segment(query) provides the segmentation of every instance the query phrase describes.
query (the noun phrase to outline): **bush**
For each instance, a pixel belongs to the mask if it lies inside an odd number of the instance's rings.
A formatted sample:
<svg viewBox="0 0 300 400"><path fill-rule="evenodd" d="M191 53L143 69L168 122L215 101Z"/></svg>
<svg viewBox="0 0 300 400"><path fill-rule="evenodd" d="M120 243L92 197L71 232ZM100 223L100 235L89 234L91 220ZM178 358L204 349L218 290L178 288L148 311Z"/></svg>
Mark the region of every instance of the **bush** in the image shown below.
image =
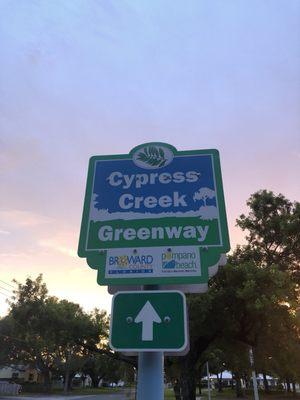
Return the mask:
<svg viewBox="0 0 300 400"><path fill-rule="evenodd" d="M51 390L51 386L50 388L40 383L31 383L27 382L22 384L22 392L35 393L46 393L50 391Z"/></svg>

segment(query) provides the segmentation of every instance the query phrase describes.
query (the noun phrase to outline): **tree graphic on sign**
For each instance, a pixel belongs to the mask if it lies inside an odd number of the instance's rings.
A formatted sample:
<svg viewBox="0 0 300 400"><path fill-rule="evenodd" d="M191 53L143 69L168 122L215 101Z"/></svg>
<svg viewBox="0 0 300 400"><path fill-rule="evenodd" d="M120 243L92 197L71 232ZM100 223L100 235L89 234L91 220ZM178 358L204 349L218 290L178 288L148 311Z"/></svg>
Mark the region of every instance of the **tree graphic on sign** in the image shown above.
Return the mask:
<svg viewBox="0 0 300 400"><path fill-rule="evenodd" d="M198 200L202 200L204 204L204 206L207 206L207 199L212 199L216 197L216 195L215 191L209 188L205 187L203 187L198 191L194 193L193 199L194 201Z"/></svg>

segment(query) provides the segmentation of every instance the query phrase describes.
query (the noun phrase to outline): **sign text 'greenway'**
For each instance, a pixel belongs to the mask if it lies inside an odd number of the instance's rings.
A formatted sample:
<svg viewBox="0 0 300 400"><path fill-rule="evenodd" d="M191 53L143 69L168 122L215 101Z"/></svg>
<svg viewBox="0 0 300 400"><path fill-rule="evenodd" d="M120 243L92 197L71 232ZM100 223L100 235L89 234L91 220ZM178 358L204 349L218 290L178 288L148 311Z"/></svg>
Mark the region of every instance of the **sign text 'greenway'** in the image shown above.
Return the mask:
<svg viewBox="0 0 300 400"><path fill-rule="evenodd" d="M209 227L210 226L174 226L154 227L150 229L146 227L142 227L137 229L131 228L119 228L113 229L110 225L100 226L98 234L100 241L104 242L109 241L119 241L124 240L129 241L137 239L143 240L154 239L159 239L163 240L170 239L178 239L182 237L184 239L194 239L196 238L198 242L202 242L205 240Z"/></svg>

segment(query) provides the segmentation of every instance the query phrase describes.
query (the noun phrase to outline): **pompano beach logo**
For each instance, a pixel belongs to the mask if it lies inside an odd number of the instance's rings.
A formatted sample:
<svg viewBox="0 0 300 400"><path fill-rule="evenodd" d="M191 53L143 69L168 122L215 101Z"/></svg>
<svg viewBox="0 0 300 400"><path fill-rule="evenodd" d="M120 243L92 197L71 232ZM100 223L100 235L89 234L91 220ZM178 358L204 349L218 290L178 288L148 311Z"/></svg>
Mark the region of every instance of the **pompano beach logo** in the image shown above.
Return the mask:
<svg viewBox="0 0 300 400"><path fill-rule="evenodd" d="M161 145L150 144L139 148L134 152L133 157L133 161L138 167L146 169L156 169L161 168L166 166L172 162L174 156L172 151L168 147Z"/></svg>
<svg viewBox="0 0 300 400"><path fill-rule="evenodd" d="M162 263L162 268L165 272L178 271L183 270L192 272L197 270L197 255L195 250L188 251L182 252L174 252L169 248L166 252L162 253L161 259Z"/></svg>
<svg viewBox="0 0 300 400"><path fill-rule="evenodd" d="M176 265L176 262L173 258L172 252L169 249L167 252L162 254L162 265L163 269L174 269Z"/></svg>

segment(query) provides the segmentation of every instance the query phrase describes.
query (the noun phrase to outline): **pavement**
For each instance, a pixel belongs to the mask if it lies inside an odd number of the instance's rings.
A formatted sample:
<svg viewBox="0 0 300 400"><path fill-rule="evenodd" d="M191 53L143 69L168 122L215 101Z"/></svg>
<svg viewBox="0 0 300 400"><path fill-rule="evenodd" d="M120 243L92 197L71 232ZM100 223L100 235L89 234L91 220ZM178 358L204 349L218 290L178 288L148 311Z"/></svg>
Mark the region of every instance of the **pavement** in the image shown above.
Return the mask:
<svg viewBox="0 0 300 400"><path fill-rule="evenodd" d="M5 396L1 395L0 400L7 400L12 398L17 398L20 400L135 400L134 392L129 390L125 390L121 393L107 393L92 395L79 395L75 396L69 395L64 396L60 395L43 395L45 394L40 395L26 396L21 395L17 396Z"/></svg>

